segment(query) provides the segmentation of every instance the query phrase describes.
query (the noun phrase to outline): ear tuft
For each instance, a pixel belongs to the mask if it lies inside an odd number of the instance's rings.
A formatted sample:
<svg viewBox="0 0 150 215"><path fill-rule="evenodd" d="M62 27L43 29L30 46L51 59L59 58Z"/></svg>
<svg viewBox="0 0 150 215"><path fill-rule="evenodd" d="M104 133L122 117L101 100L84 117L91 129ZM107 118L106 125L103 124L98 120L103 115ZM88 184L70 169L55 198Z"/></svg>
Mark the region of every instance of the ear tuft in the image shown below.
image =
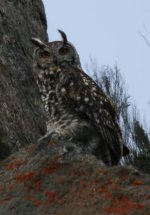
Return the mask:
<svg viewBox="0 0 150 215"><path fill-rule="evenodd" d="M64 47L68 42L66 34L61 30L58 29L58 31L60 34L62 38L63 43Z"/></svg>
<svg viewBox="0 0 150 215"><path fill-rule="evenodd" d="M40 39L33 37L32 36L31 40L33 43L41 47L46 47L46 43L45 45Z"/></svg>

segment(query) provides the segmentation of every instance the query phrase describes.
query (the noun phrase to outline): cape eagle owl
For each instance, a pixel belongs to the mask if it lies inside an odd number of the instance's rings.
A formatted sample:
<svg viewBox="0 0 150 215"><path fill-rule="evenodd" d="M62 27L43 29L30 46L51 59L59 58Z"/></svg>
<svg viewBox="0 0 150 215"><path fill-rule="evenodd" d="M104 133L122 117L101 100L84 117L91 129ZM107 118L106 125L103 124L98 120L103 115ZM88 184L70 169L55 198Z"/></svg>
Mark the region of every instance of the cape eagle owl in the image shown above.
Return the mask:
<svg viewBox="0 0 150 215"><path fill-rule="evenodd" d="M123 145L121 131L117 121L117 115L114 106L99 86L82 70L78 54L74 46L69 42L68 42L66 34L62 31L58 30L61 35L62 39L61 41L55 41L46 43L37 38L32 38L32 40L36 46L33 55L34 76L39 89L42 101L44 105L46 115L47 131L48 133L55 132L64 137L69 137L78 142L82 142L84 147L99 159L103 160L104 163L109 166L117 164L123 155L128 154L128 149Z"/></svg>

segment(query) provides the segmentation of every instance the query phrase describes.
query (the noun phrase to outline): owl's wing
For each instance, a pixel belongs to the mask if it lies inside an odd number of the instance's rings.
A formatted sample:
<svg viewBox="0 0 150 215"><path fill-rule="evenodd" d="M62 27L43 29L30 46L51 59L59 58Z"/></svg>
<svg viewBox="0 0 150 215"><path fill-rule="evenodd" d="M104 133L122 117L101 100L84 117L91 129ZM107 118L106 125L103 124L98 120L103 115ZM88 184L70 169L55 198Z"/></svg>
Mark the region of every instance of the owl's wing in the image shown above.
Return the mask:
<svg viewBox="0 0 150 215"><path fill-rule="evenodd" d="M117 115L115 109L113 105L104 93L90 77L81 70L73 67L69 65L64 65L61 72L62 76L60 79L60 87L59 91L64 98L67 104L77 113L82 117L90 121L90 122L95 128L107 145L109 149L112 156L116 163L118 162L122 155L123 146L122 141L121 131L117 121Z"/></svg>

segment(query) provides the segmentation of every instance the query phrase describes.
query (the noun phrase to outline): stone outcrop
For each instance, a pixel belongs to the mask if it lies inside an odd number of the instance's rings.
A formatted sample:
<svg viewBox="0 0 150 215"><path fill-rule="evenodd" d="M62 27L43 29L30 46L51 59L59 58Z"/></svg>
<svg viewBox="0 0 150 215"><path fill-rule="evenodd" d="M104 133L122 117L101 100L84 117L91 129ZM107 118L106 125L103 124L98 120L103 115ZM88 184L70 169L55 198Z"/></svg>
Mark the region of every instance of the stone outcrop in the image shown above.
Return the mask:
<svg viewBox="0 0 150 215"><path fill-rule="evenodd" d="M45 131L45 127L41 104L36 86L32 76L32 57L33 47L30 39L32 36L36 36L46 41L49 39L46 32L47 26L43 3L39 0L1 0L0 3L0 158L1 160L6 157L11 153L32 142L42 135Z"/></svg>
<svg viewBox="0 0 150 215"><path fill-rule="evenodd" d="M99 161L89 155L81 155L72 150L69 152L63 150L70 143L63 140L48 139L50 140L34 145L32 145L11 156L0 163L0 214L3 215L26 215L30 214L35 215L93 215L99 215L148 215L150 211L150 177L139 172L133 168L129 167L117 167L107 168Z"/></svg>

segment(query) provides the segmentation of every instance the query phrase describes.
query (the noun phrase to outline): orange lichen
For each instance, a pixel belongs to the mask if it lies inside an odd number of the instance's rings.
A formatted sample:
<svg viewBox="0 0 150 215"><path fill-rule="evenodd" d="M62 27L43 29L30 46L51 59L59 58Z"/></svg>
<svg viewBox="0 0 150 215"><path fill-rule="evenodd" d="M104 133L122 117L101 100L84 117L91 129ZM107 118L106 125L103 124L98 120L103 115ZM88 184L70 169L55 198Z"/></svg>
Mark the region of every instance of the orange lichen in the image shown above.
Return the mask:
<svg viewBox="0 0 150 215"><path fill-rule="evenodd" d="M41 205L41 201L40 200L34 199L33 202L34 205L39 206Z"/></svg>
<svg viewBox="0 0 150 215"><path fill-rule="evenodd" d="M19 174L17 173L15 177L16 181L21 182L28 181L26 180L31 180L35 174L36 173L31 172L27 172L23 174Z"/></svg>
<svg viewBox="0 0 150 215"><path fill-rule="evenodd" d="M49 166L42 169L42 174L47 175L48 175L54 172L58 169L59 169L61 165L56 163L54 163Z"/></svg>
<svg viewBox="0 0 150 215"><path fill-rule="evenodd" d="M109 213L111 214L112 213L117 214L124 215L128 214L131 210L135 209L139 208L137 209L141 209L145 206L144 205L136 203L128 199L128 197L124 195L121 196L117 199L113 199L111 203L111 206L105 207L103 210L109 214Z"/></svg>
<svg viewBox="0 0 150 215"><path fill-rule="evenodd" d="M58 212L57 215L64 215L64 213L60 212Z"/></svg>
<svg viewBox="0 0 150 215"><path fill-rule="evenodd" d="M143 184L143 181L139 180L135 179L137 180L134 180L132 184L136 186L139 186Z"/></svg>
<svg viewBox="0 0 150 215"><path fill-rule="evenodd" d="M63 206L65 205L67 201L65 200L67 199L61 199L60 201L60 205Z"/></svg>
<svg viewBox="0 0 150 215"><path fill-rule="evenodd" d="M42 181L41 179L31 182L35 185L34 186L35 190L38 191L41 189Z"/></svg>
<svg viewBox="0 0 150 215"><path fill-rule="evenodd" d="M112 198L112 193L110 192L105 188L101 187L99 190L100 194L101 192L105 198L108 199Z"/></svg>
<svg viewBox="0 0 150 215"><path fill-rule="evenodd" d="M94 171L99 174L107 175L107 171L106 170L101 168L98 168Z"/></svg>
<svg viewBox="0 0 150 215"><path fill-rule="evenodd" d="M85 180L81 179L80 181L80 185L83 187L89 187L89 182L88 184Z"/></svg>
<svg viewBox="0 0 150 215"><path fill-rule="evenodd" d="M110 178L108 182L110 184L115 184L116 182L114 178Z"/></svg>
<svg viewBox="0 0 150 215"><path fill-rule="evenodd" d="M40 206L41 205L41 201L37 199L35 199L32 195L29 195L25 197L32 202L35 206Z"/></svg>
<svg viewBox="0 0 150 215"><path fill-rule="evenodd" d="M4 187L1 185L0 186L0 191L1 193Z"/></svg>
<svg viewBox="0 0 150 215"><path fill-rule="evenodd" d="M65 177L59 177L59 180L58 178L57 183L58 183L62 185L65 183L66 179Z"/></svg>
<svg viewBox="0 0 150 215"><path fill-rule="evenodd" d="M29 191L34 190L36 192L40 192L41 190L41 186L43 181L39 179L40 180L32 180L32 184L31 184L27 187Z"/></svg>
<svg viewBox="0 0 150 215"><path fill-rule="evenodd" d="M20 166L26 163L25 162L24 160L17 160L14 162L8 163L6 166L6 167L8 170L12 170L19 167Z"/></svg>
<svg viewBox="0 0 150 215"><path fill-rule="evenodd" d="M50 165L42 169L42 174L47 175L48 175L54 172L63 166L62 165L61 163L57 163L57 160L60 159L60 155L56 156L50 163Z"/></svg>
<svg viewBox="0 0 150 215"><path fill-rule="evenodd" d="M116 191L120 191L121 189L121 187L119 185L115 184L113 184L112 187L113 190Z"/></svg>
<svg viewBox="0 0 150 215"><path fill-rule="evenodd" d="M150 199L150 194L146 196L148 197L146 198Z"/></svg>
<svg viewBox="0 0 150 215"><path fill-rule="evenodd" d="M66 215L64 213L60 212L58 212L57 215Z"/></svg>
<svg viewBox="0 0 150 215"><path fill-rule="evenodd" d="M47 199L46 203L50 203L50 204L55 202L56 200L56 192L50 191L45 191L45 195L47 198Z"/></svg>
<svg viewBox="0 0 150 215"><path fill-rule="evenodd" d="M120 179L121 184L122 183L127 181L127 176L121 176Z"/></svg>

